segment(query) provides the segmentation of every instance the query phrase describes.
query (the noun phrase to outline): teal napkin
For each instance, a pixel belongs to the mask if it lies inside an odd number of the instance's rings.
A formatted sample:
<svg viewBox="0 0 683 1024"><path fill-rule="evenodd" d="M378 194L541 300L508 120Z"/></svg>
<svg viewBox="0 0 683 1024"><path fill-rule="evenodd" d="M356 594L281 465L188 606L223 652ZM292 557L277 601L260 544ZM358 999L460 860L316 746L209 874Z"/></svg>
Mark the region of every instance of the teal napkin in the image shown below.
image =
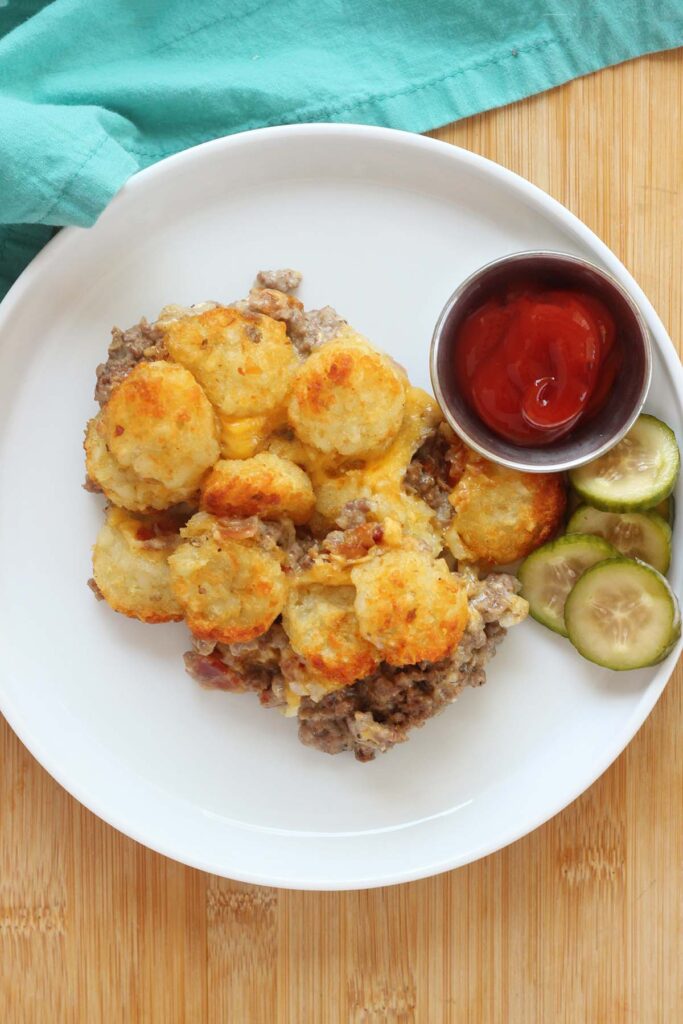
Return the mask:
<svg viewBox="0 0 683 1024"><path fill-rule="evenodd" d="M128 176L164 156L215 137L268 125L307 121L339 121L380 124L419 132L533 94L598 68L683 43L683 0L53 0L0 0L0 295L54 231L54 225L91 225Z"/></svg>

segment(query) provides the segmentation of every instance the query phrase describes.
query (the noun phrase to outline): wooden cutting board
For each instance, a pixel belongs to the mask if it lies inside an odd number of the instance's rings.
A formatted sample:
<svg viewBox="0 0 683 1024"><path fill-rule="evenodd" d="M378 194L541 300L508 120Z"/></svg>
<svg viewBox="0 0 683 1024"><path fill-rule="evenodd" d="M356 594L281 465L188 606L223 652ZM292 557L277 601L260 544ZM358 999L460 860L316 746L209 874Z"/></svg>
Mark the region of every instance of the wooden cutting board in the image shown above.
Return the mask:
<svg viewBox="0 0 683 1024"><path fill-rule="evenodd" d="M345 894L289 893L237 884L182 867L124 838L77 804L41 769L2 721L0 727L0 1020L3 1024L181 1022L204 1024L457 1024L648 1024L683 1020L683 787L681 666L634 742L599 782L557 818L506 850L448 875L391 889ZM527 101L446 127L433 135L486 155L529 178L568 206L607 242L641 283L679 346L683 335L683 51L626 63Z"/></svg>

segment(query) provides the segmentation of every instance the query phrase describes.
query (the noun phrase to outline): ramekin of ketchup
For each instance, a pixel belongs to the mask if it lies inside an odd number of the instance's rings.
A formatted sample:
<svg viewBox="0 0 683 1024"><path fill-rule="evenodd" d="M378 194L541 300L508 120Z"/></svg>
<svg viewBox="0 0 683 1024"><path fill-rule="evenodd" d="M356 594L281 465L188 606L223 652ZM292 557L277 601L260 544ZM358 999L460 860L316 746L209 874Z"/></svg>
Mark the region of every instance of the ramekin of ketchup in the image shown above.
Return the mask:
<svg viewBox="0 0 683 1024"><path fill-rule="evenodd" d="M432 340L431 367L433 387L448 422L472 448L503 464L530 471L546 472L581 465L614 445L632 425L644 402L652 372L649 331L633 300L613 277L586 261L565 253L519 253L491 263L467 279L452 295L440 317Z"/></svg>
<svg viewBox="0 0 683 1024"><path fill-rule="evenodd" d="M483 421L503 438L521 445L545 445L568 433L581 420L596 414L603 406L614 383L622 358L613 315L599 298L574 288L546 288L533 281L518 281L499 296L491 298L468 314L461 324L456 342L454 369L461 389Z"/></svg>

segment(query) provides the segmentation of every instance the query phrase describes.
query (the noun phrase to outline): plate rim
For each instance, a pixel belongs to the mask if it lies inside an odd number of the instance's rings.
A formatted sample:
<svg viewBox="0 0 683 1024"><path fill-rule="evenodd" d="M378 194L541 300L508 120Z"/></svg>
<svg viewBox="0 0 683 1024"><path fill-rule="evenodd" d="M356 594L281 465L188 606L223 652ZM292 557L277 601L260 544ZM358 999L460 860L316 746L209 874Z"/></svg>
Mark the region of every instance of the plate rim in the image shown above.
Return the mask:
<svg viewBox="0 0 683 1024"><path fill-rule="evenodd" d="M359 890L414 881L460 867L489 855L526 836L566 808L601 777L632 740L653 709L675 669L683 642L683 638L656 672L622 730L571 789L567 798L529 819L522 816L520 825L466 853L423 865L418 869L408 868L360 878L313 880L233 869L213 859L178 854L171 843L160 842L141 828L122 822L118 812L106 809L85 783L60 768L57 754L49 752L18 706L7 696L0 672L0 711L22 743L44 768L72 797L116 830L160 854L200 870L252 884L299 890L328 891ZM493 160L456 145L411 132L375 126L319 122L256 129L222 137L182 150L140 171L130 177L106 207L111 212L133 192L174 165L196 159L204 151L246 146L264 136L299 137L326 135L353 135L367 141L393 139L408 147L450 155L454 162L463 164L507 186L567 228L601 260L633 296L649 324L654 343L672 380L683 390L683 367L662 321L636 281L614 253L578 216L534 183ZM56 234L25 268L0 303L0 328L34 285L34 281L71 246L78 243L88 229L68 226Z"/></svg>

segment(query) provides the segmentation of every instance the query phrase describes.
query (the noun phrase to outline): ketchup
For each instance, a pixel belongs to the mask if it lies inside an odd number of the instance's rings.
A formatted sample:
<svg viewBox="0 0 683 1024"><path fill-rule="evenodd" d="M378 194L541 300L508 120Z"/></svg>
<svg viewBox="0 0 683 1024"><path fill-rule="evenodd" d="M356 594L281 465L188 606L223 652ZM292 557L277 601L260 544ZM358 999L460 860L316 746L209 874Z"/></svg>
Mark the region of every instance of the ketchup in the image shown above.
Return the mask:
<svg viewBox="0 0 683 1024"><path fill-rule="evenodd" d="M617 341L614 319L603 303L593 295L574 289L547 288L532 284L510 286L503 296L490 299L467 316L460 328L455 347L455 370L461 390L481 419L496 433L508 440L524 446L547 444L567 434L579 421L595 415L604 405L619 369L621 354Z"/></svg>

